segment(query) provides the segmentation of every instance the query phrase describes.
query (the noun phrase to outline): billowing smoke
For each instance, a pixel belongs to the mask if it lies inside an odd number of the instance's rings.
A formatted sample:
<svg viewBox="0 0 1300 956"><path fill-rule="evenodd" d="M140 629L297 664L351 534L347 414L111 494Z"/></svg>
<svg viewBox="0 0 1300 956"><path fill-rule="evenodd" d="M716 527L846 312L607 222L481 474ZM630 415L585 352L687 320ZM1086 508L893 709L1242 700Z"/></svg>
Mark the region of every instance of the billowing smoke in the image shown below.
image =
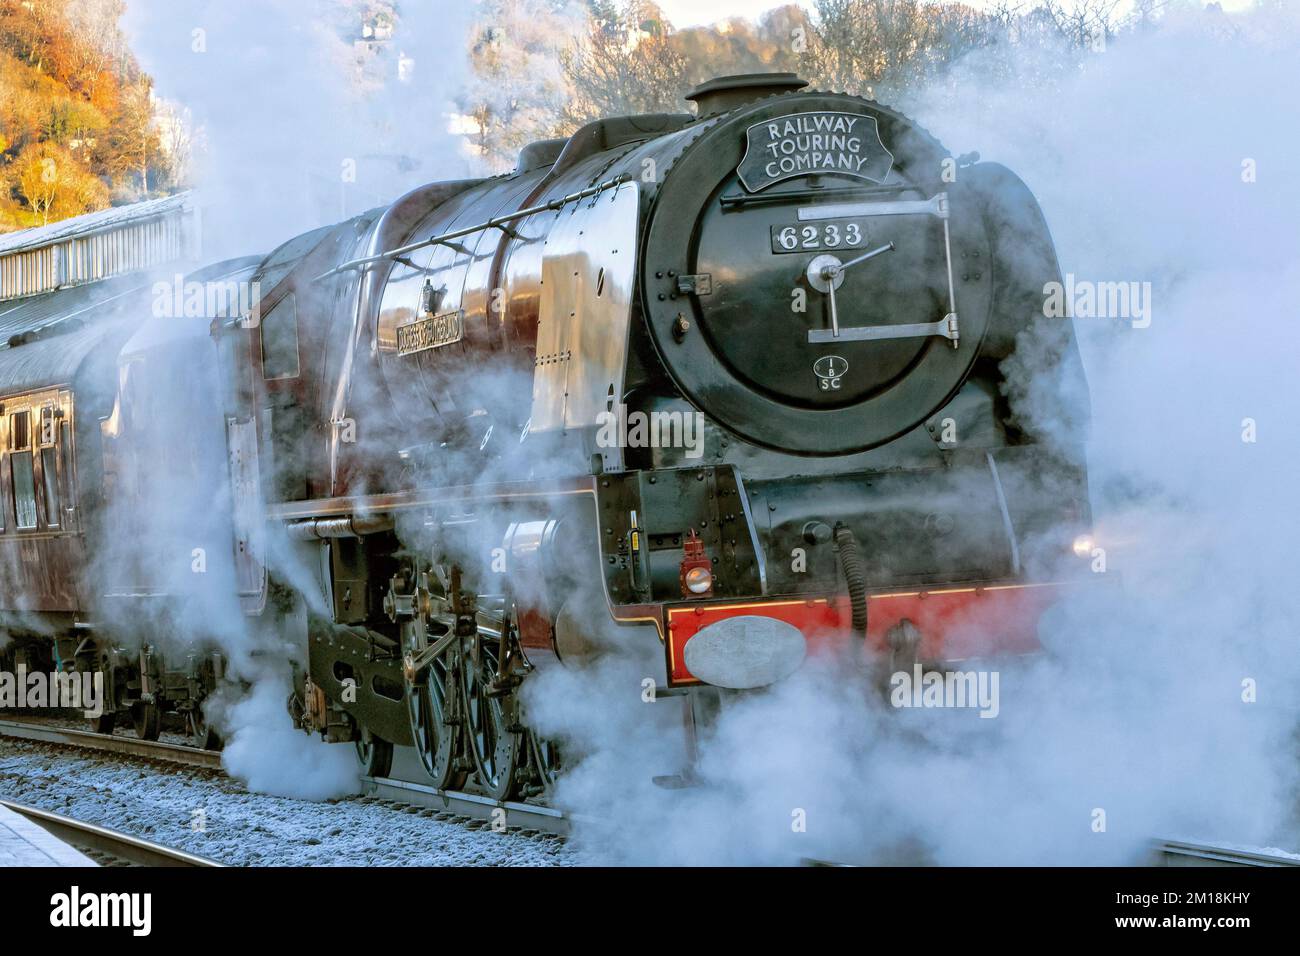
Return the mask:
<svg viewBox="0 0 1300 956"><path fill-rule="evenodd" d="M1294 485L1300 458L1288 418L1299 397L1300 333L1293 319L1300 279L1294 218L1300 189L1292 173L1300 136L1289 116L1300 21L1280 6L1230 19L1215 11L1175 8L1156 31L1125 37L1056 84L997 89L987 62L972 58L954 82L904 105L955 152L973 149L1018 171L1042 202L1066 272L1078 283L1131 283L1150 311L1121 318L1086 318L1086 301L1073 301L1091 392L1090 470L1098 550L1084 560L1096 573L1043 623L1040 658L978 662L1000 673L999 717L982 720L974 710L896 710L853 661L810 660L795 679L727 706L698 763L702 786L681 791L656 788L647 777L676 770L682 757L659 736L677 722L679 701L641 702L642 666L606 666L581 685L570 675L545 675L528 696L541 727L567 735L576 767L561 787L560 802L610 822L578 831L597 858L655 863L781 863L807 857L864 862L1040 864L1139 862L1151 838L1172 837L1300 848L1296 811L1300 593L1295 586ZM1036 364L1028 348L1009 372L1015 414L1043 426Z"/></svg>
<svg viewBox="0 0 1300 956"><path fill-rule="evenodd" d="M206 253L210 258L267 250L296 234L388 202L416 184L464 175L467 165L459 152L463 140L447 132L451 105L461 83L468 18L467 5L406 3L394 19L389 5L333 0L273 0L259 3L143 0L129 4L123 26L141 64L155 79L157 92L188 107L195 130L195 169L204 209Z"/></svg>
<svg viewBox="0 0 1300 956"><path fill-rule="evenodd" d="M466 175L460 139L448 133L448 118L462 71L466 10L453 5L406 4L395 18L391 6L338 0L276 0L264 3L141 0L128 4L123 29L159 95L184 104L194 129L194 165L205 262L266 253L295 235L391 201L418 183ZM137 481L141 494L111 496L110 514L119 531L98 559L103 567L133 568L164 592L189 595L179 616L169 605L162 622L108 619L122 634L172 632L159 643L173 665L191 648L220 647L234 684L252 687L247 700L231 695L212 701L207 714L226 736L225 765L252 788L285 795L320 798L356 788L356 765L351 746L327 747L292 728L284 706L289 690L288 668L271 666L299 649L243 613L237 594L241 580L230 559L232 537L227 436L214 380L208 315L191 319L165 316L136 338L139 344L156 346L159 336L190 340L175 352L171 379L151 372L152 394L138 396L151 421L134 423L145 445L119 456L118 490ZM263 541L252 541L278 578L310 604L320 597L297 568ZM130 420L132 407L115 413Z"/></svg>
<svg viewBox="0 0 1300 956"><path fill-rule="evenodd" d="M250 693L230 701L220 722L233 730L223 749L223 763L229 773L244 782L253 791L300 799L321 800L356 792L359 787L357 763L352 746L332 746L319 743L292 725L285 700L290 678L281 668L255 679Z"/></svg>

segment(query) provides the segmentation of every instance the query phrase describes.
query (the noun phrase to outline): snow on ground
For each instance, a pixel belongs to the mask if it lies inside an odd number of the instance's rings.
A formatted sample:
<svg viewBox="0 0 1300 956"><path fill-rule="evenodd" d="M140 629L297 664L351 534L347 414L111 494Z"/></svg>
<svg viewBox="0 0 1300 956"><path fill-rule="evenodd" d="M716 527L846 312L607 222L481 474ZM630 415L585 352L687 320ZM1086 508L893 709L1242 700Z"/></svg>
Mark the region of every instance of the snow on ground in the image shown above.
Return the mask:
<svg viewBox="0 0 1300 956"><path fill-rule="evenodd" d="M534 839L432 818L434 811L412 808L401 810L354 800L315 802L253 794L231 779L186 768L157 768L109 755L63 751L23 741L0 739L0 797L105 826L230 865L357 866L537 866L574 865L580 861L575 850L552 839Z"/></svg>

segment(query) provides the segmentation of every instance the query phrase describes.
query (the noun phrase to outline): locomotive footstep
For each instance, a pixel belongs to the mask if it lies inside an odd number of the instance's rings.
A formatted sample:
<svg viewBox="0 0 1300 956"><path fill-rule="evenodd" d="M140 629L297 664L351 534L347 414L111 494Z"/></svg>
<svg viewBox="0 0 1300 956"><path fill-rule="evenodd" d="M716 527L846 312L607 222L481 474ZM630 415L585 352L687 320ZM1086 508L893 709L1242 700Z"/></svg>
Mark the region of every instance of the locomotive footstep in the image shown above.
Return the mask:
<svg viewBox="0 0 1300 956"><path fill-rule="evenodd" d="M657 775L652 777L652 782L661 789L676 790L696 788L702 785L700 778L689 769L675 774L665 775Z"/></svg>

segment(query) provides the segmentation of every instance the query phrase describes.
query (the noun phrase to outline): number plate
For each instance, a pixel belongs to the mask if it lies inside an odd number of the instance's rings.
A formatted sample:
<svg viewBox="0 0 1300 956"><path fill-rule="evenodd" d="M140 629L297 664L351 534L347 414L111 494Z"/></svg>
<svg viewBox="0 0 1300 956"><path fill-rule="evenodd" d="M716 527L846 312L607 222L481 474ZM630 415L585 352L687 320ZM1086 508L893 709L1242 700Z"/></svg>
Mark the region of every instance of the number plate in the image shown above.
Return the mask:
<svg viewBox="0 0 1300 956"><path fill-rule="evenodd" d="M455 343L463 338L463 313L459 309L435 315L431 315L397 327L396 331L398 356L402 356Z"/></svg>
<svg viewBox="0 0 1300 956"><path fill-rule="evenodd" d="M795 253L815 251L833 251L839 249L859 249L866 245L868 238L867 219L856 218L827 220L813 223L779 224L771 225L771 248L774 253Z"/></svg>

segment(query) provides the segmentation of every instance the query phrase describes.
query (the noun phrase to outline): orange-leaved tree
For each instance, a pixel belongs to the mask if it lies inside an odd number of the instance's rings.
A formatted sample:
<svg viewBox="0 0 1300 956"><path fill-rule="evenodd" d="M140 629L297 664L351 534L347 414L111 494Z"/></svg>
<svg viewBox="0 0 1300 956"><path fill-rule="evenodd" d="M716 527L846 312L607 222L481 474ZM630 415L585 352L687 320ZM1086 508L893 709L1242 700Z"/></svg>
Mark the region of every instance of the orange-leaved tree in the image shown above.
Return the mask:
<svg viewBox="0 0 1300 956"><path fill-rule="evenodd" d="M85 169L66 148L50 142L37 142L25 147L8 169L11 188L25 201L35 221L30 224L44 224L104 207L108 204L108 188L99 178Z"/></svg>

